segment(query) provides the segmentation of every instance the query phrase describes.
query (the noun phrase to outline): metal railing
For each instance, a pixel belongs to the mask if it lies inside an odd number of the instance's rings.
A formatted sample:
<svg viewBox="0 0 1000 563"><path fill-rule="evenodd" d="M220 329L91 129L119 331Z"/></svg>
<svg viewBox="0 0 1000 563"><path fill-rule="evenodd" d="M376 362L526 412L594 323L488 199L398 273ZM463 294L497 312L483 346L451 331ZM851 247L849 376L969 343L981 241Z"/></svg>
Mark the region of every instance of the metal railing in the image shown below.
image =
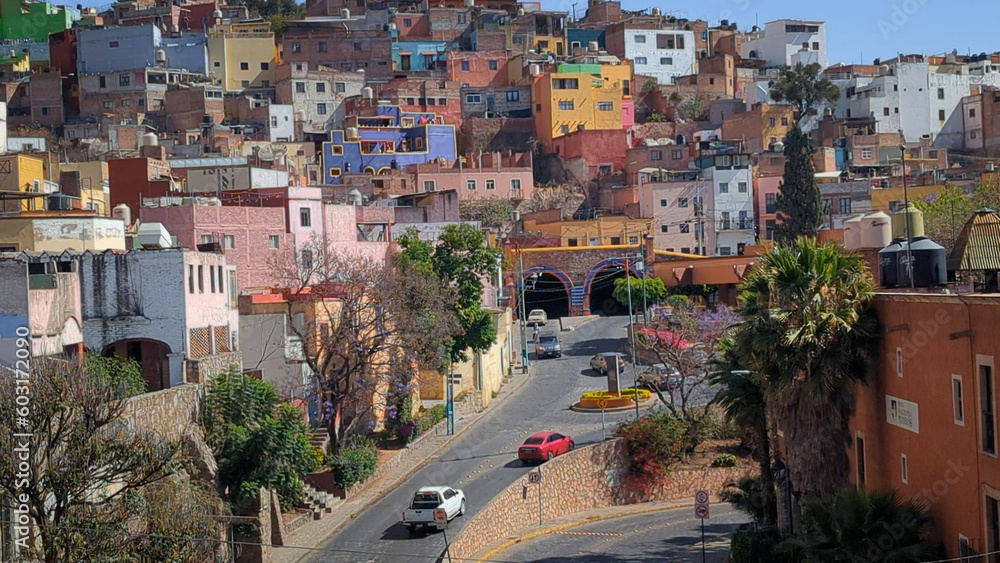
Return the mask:
<svg viewBox="0 0 1000 563"><path fill-rule="evenodd" d="M754 230L754 221L751 219L723 219L718 221L718 231L744 230Z"/></svg>

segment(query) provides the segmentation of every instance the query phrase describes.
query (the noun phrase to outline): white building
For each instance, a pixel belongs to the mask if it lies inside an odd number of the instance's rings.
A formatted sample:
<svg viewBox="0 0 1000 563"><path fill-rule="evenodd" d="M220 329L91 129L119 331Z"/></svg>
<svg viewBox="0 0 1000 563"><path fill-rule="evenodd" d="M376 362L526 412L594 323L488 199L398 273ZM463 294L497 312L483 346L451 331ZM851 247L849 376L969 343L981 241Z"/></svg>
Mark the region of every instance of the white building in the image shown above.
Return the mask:
<svg viewBox="0 0 1000 563"><path fill-rule="evenodd" d="M693 31L675 30L624 29L625 58L633 62L633 74L654 77L659 84L672 84L676 77L697 74L697 65L695 53L694 35Z"/></svg>
<svg viewBox="0 0 1000 563"><path fill-rule="evenodd" d="M296 62L278 66L276 92L277 100L283 104L291 104L293 108L294 118L301 130L300 134L326 134L332 129L342 125L346 112L343 102L349 97L361 95L364 85L365 75L360 73L337 71L321 66L310 70L308 62Z"/></svg>
<svg viewBox="0 0 1000 563"><path fill-rule="evenodd" d="M703 248L707 254L715 251L714 229L708 227L712 224L712 219L703 215L703 210L713 207L713 189L711 183L697 178L697 171L693 171L692 178L684 180L679 177L665 181L658 179L658 174L644 170L639 172L642 181L640 187L640 213L642 217L653 219L652 229L655 249L694 254L699 254ZM708 237L702 244L701 232L707 233Z"/></svg>
<svg viewBox="0 0 1000 563"><path fill-rule="evenodd" d="M710 223L715 232L715 254L719 256L738 255L742 246L755 244L756 236L754 217L753 170L749 155L729 154L714 156L710 166L703 170L705 179L710 181L713 189L713 200L710 208L706 206L705 215L711 219Z"/></svg>
<svg viewBox="0 0 1000 563"><path fill-rule="evenodd" d="M272 104L268 105L268 124L269 140L272 142L292 142L295 138L295 128L293 106L290 104Z"/></svg>
<svg viewBox="0 0 1000 563"><path fill-rule="evenodd" d="M794 66L798 63L804 64L819 63L824 70L828 65L826 34L825 22L782 19L766 23L765 29L753 32L743 44L741 50L741 55L745 58L763 60L768 67Z"/></svg>
<svg viewBox="0 0 1000 563"><path fill-rule="evenodd" d="M1000 69L988 60L969 63L956 62L955 55L948 55L943 64L931 64L928 58L917 56L891 61L882 67L881 75L865 86L857 88L850 99L849 117L872 117L877 121L879 133L901 131L908 142L915 142L921 139L932 139L935 147L962 148L965 134L962 99L985 86L1000 86Z"/></svg>

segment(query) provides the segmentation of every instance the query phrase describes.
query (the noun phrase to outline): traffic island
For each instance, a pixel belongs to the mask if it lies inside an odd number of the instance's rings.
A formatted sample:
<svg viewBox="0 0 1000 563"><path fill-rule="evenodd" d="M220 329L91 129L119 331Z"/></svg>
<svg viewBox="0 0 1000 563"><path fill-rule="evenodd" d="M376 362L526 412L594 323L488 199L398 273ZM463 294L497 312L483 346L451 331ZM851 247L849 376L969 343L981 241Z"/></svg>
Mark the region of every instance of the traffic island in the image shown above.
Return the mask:
<svg viewBox="0 0 1000 563"><path fill-rule="evenodd" d="M641 408L650 406L655 400L650 391L645 389L625 388L619 392L603 391L592 391L584 393L578 402L571 406L569 410L586 413L619 412L635 409L637 401Z"/></svg>

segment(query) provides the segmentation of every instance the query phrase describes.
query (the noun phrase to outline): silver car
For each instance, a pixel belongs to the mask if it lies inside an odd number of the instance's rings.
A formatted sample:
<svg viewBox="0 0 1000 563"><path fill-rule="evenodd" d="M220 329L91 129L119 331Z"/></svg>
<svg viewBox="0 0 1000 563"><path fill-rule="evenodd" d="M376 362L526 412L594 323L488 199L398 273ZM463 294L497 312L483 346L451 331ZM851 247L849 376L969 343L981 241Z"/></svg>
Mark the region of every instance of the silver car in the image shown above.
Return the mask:
<svg viewBox="0 0 1000 563"><path fill-rule="evenodd" d="M642 368L638 375L638 380L641 385L648 388L672 392L677 388L681 380L680 373L672 366L662 363Z"/></svg>

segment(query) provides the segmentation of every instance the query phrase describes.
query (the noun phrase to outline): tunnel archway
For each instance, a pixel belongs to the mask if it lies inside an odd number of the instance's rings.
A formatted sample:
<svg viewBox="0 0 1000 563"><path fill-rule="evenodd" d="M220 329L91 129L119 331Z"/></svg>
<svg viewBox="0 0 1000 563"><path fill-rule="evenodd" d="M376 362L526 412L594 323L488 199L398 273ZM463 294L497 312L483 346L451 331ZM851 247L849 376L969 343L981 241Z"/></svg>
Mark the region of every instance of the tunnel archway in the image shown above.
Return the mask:
<svg viewBox="0 0 1000 563"><path fill-rule="evenodd" d="M589 295L590 310L591 314L601 314L609 316L628 314L627 307L615 300L613 294L616 280L625 278L626 266L625 259L610 259L602 262L593 269L588 276L585 285L586 294ZM640 273L635 270L633 266L629 263L629 270L633 277L641 277Z"/></svg>
<svg viewBox="0 0 1000 563"><path fill-rule="evenodd" d="M562 273L552 269L534 268L524 273L524 284L525 313L535 309L543 309L550 319L554 319L569 316L569 293L568 278Z"/></svg>
<svg viewBox="0 0 1000 563"><path fill-rule="evenodd" d="M147 382L149 392L161 390L169 387L169 367L168 356L171 352L169 345L159 341L150 339L125 339L109 344L102 352L103 357L116 357L122 359L133 359L139 364L142 375Z"/></svg>

